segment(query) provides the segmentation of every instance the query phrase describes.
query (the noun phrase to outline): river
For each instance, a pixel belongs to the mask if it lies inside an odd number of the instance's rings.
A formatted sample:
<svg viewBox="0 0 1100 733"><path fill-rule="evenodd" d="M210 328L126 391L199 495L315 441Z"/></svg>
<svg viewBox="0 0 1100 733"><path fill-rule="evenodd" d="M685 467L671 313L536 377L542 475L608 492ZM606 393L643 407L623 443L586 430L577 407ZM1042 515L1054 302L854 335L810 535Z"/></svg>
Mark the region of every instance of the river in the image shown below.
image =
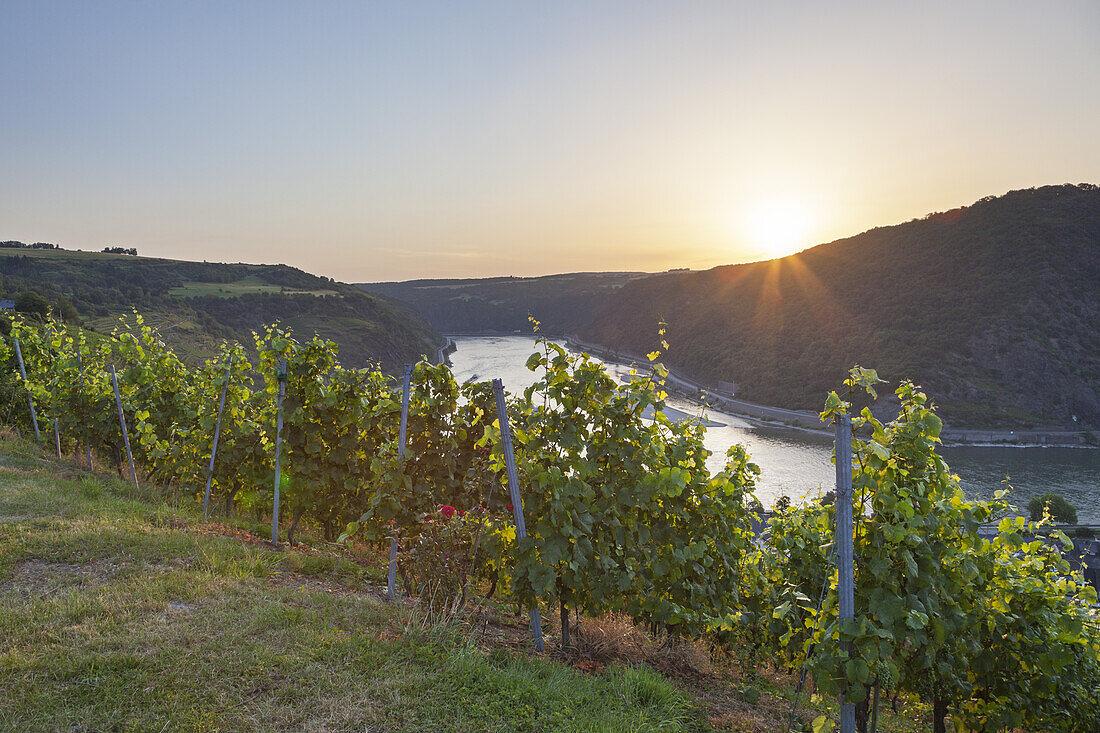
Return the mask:
<svg viewBox="0 0 1100 733"><path fill-rule="evenodd" d="M943 447L942 452L954 472L960 476L968 497L989 499L1007 477L1013 488L1012 501L1024 510L1030 497L1054 489L1076 507L1080 523L1100 524L1100 449L1045 447ZM712 472L721 468L726 450L731 444L743 443L761 472L756 496L768 507L782 494L797 499L831 489L835 479L831 461L832 439L827 435L755 423L740 417L710 410L706 416L723 426L707 428L705 446L713 453L707 463ZM458 380L501 378L508 392L518 393L537 380L538 375L524 366L534 347L533 337L520 336L454 337L457 349L450 357ZM691 402L674 396L668 399L669 406L697 415L700 408ZM606 368L617 377L629 373L629 367L609 363Z"/></svg>

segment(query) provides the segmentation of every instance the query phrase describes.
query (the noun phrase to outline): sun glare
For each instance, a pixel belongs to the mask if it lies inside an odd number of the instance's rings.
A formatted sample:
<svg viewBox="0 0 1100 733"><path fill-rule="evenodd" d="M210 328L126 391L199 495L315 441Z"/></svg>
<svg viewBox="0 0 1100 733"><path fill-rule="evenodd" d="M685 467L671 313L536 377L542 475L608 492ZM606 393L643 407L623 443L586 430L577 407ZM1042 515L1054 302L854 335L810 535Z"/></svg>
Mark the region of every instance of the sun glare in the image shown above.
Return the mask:
<svg viewBox="0 0 1100 733"><path fill-rule="evenodd" d="M743 234L747 246L764 256L771 257L778 257L793 253L809 246L811 219L808 208L804 202L793 197L785 196L762 200L745 211L743 218Z"/></svg>

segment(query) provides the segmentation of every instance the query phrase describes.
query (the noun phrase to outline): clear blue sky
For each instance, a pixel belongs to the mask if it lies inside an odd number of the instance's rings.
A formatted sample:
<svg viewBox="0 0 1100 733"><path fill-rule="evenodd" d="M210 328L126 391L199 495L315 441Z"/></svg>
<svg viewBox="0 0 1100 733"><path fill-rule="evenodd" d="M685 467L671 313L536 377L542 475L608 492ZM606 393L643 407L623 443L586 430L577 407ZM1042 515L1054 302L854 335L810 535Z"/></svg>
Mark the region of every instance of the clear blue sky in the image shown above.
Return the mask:
<svg viewBox="0 0 1100 733"><path fill-rule="evenodd" d="M691 267L759 259L1022 187L1100 179L1100 2L839 3L635 2L440 3L0 2L0 162L0 239L55 241L67 247L136 246L145 255L233 261L284 262L345 280Z"/></svg>

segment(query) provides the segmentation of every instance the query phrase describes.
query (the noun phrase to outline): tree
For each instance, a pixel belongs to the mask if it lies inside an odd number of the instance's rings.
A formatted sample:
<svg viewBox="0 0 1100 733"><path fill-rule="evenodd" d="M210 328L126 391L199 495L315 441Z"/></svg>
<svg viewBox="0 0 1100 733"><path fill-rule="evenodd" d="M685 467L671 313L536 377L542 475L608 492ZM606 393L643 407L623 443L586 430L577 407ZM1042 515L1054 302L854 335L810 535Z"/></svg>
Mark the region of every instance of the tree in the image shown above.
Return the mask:
<svg viewBox="0 0 1100 733"><path fill-rule="evenodd" d="M49 317L50 313L50 305L48 301L36 292L32 291L26 291L19 295L15 300L16 311L25 315L36 317L43 320Z"/></svg>
<svg viewBox="0 0 1100 733"><path fill-rule="evenodd" d="M1028 504L1028 509L1032 520L1037 521L1041 520L1048 509L1053 521L1069 524L1076 524L1078 520L1076 508L1061 495L1054 492L1048 492L1040 496L1033 497Z"/></svg>

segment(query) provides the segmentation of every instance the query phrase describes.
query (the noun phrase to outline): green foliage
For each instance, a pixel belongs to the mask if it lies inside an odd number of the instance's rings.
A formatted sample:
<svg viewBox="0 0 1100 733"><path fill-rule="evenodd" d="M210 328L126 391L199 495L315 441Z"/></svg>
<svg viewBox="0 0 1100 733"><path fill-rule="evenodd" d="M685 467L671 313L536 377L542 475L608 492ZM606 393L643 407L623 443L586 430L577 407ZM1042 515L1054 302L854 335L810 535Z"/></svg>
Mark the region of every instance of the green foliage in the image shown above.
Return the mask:
<svg viewBox="0 0 1100 733"><path fill-rule="evenodd" d="M664 368L655 363L649 377L620 387L600 363L584 355L571 355L557 345L543 339L527 366L544 372L540 380L509 406L529 536L517 544L513 588L523 603L560 601L591 614L614 611L685 634L701 633L711 616L733 611L738 605L743 563L751 550L751 513L745 508L758 470L740 446L731 447L725 469L712 477L706 469L701 427L689 422L674 424L662 415ZM502 459L497 427L485 433L499 463ZM640 419L643 410L654 406L656 419L650 424Z"/></svg>
<svg viewBox="0 0 1100 733"><path fill-rule="evenodd" d="M136 314L104 339L48 322L11 321L11 334L20 340L29 378L14 378L10 341L0 341L0 360L19 400L32 395L44 421L59 420L67 450L86 445L120 464L121 434L109 368L113 364L137 462L147 476L178 484L198 502L209 476L216 501L270 507L279 363L286 359L282 499L292 522L315 523L333 540L341 526L370 538L400 537L405 576L449 608L464 595L467 577L491 580L520 607L557 603L586 614L618 612L676 634L750 643L771 657L797 667L806 657L819 689L863 704L873 686L921 695L968 729L1093 730L1100 691L1100 633L1090 607L1098 596L1060 554L1068 539L1045 523L1014 516L1002 492L991 502L967 502L938 449L942 424L924 393L908 381L896 389L897 417L884 423L865 406L853 420L856 618L838 620L831 500L776 507L759 546L750 531L759 505L752 493L758 470L741 446L730 447L723 471L708 473L701 425L671 422L663 416L665 370L654 353L646 375L620 386L599 363L542 339L527 365L541 374L531 389L507 402L529 536L518 541L503 480L505 459L492 391L488 383L457 384L449 369L420 362L412 372L406 450L397 445L402 396L391 378L377 369L353 370L340 366L335 343L316 337L302 343L276 325L255 336L255 362L235 343L197 367L187 365ZM874 389L878 374L856 366L845 381L849 397L829 393L823 414L832 417L853 413L853 391ZM274 570L250 555L230 565L208 564L211 572L262 576ZM624 672L624 685L643 703L653 693L643 676ZM211 474L208 463L222 390L225 394L217 459ZM978 528L999 521L995 538L985 539Z"/></svg>
<svg viewBox="0 0 1100 733"><path fill-rule="evenodd" d="M421 529L407 542L407 562L413 586L419 599L429 614L445 613L454 609L464 600L471 575L475 549L478 545L486 523L486 511L479 508L469 511L460 510L450 505L442 505L435 513L424 516Z"/></svg>
<svg viewBox="0 0 1100 733"><path fill-rule="evenodd" d="M28 317L41 319L45 319L49 317L50 313L50 305L47 300L36 292L32 291L26 291L18 296L15 300L16 311Z"/></svg>
<svg viewBox="0 0 1100 733"><path fill-rule="evenodd" d="M1032 520L1039 521L1048 513L1053 521L1069 524L1076 524L1078 520L1076 508L1061 495L1054 492L1048 492L1042 495L1034 497L1028 502L1028 510Z"/></svg>
<svg viewBox="0 0 1100 733"><path fill-rule="evenodd" d="M853 482L855 499L856 619L839 622L831 560L832 507L811 503L775 515L761 564L772 589L762 607L774 606L771 620L750 619L768 641L766 646L792 663L804 658L813 646L810 666L821 690L864 702L872 685L909 691L936 703L968 729L991 730L1018 727L1064 730L1093 730L1096 712L1085 702L1100 693L1100 638L1088 608L1097 596L1068 565L1055 545L1066 541L1059 532L1044 540L1042 526L1012 517L1002 491L993 502L966 502L954 476L936 450L941 426L922 391L906 381L895 392L900 405L897 418L884 425L865 408L855 422ZM981 538L978 526L1001 517L998 534L992 541ZM827 415L846 413L850 404L832 395L826 405ZM825 601L817 612L817 593L826 588ZM850 644L848 652L837 641Z"/></svg>

